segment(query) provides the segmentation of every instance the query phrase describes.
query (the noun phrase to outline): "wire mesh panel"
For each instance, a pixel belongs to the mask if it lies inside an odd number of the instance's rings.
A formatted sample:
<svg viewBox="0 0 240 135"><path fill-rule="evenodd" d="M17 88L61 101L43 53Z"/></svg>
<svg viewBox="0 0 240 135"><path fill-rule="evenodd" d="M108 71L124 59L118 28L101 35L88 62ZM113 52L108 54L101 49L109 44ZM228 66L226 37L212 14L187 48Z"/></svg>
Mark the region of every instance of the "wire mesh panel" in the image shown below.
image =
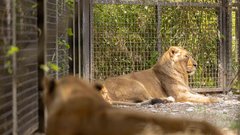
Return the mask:
<svg viewBox="0 0 240 135"><path fill-rule="evenodd" d="M157 25L156 10L155 6L133 5L115 5L99 4L95 4L93 11L94 26L93 27L94 31L93 48L93 59L94 63L93 68L93 73L94 79L104 79L107 77L120 75L148 68L155 63L158 55L156 44L157 42Z"/></svg>
<svg viewBox="0 0 240 135"><path fill-rule="evenodd" d="M68 14L67 5L65 0L57 0L59 1L53 0L49 0L47 3L47 18L46 16L47 24L47 64L50 68L50 70L49 75L53 77L59 78L60 77L68 74L69 70L69 48L70 46L67 41L68 20Z"/></svg>
<svg viewBox="0 0 240 135"><path fill-rule="evenodd" d="M12 108L12 75L11 77L12 70L12 66L11 68L12 62L12 57L7 55L7 52L9 48L12 43L12 29L11 25L12 17L10 6L11 8L11 1L10 1L4 0L6 1L1 1L0 6L0 134L3 135L11 135L13 129L12 127L13 123L12 116L13 115Z"/></svg>
<svg viewBox="0 0 240 135"><path fill-rule="evenodd" d="M17 134L28 134L34 132L38 127L38 83L37 85L38 80L37 71L38 67L37 60L38 49L37 42L38 44L37 25L37 5L36 0L22 0L20 1L16 1L16 45L19 49L19 52L17 53L16 68L17 66L16 74L16 78L17 100Z"/></svg>
<svg viewBox="0 0 240 135"><path fill-rule="evenodd" d="M47 3L46 16L47 38L46 40L47 44L47 64L51 66L57 65L57 45L56 47L57 39L57 1L55 0L48 0ZM57 77L57 72L54 70L50 70L50 71L48 75L52 77Z"/></svg>
<svg viewBox="0 0 240 135"><path fill-rule="evenodd" d="M190 86L197 88L219 88L219 71L218 62L219 38L218 34L219 30L218 17L218 11L216 8L200 7L196 7L184 6L178 7L172 6L174 7L161 7L161 13L160 11L161 18L160 41L163 53L169 46L174 45L182 46L192 53L194 58L198 63L198 67L197 71L194 76L191 77L190 82Z"/></svg>
<svg viewBox="0 0 240 135"><path fill-rule="evenodd" d="M215 89L222 88L221 73L220 52L221 45L219 40L224 37L221 33L222 23L220 11L221 11L221 2L216 0L201 1L201 0L194 1L184 0L178 2L169 0L161 1L143 1L139 0L129 1L119 0L121 1L111 0L95 0L93 8L93 66L92 70L93 74L93 79L105 79L111 76L116 76L128 73L134 71L143 70L151 67L156 62L158 57L170 46L182 46L192 53L194 58L198 63L198 68L196 74L190 77L190 86L194 88L206 88L214 90ZM225 57L221 53L221 57Z"/></svg>
<svg viewBox="0 0 240 135"><path fill-rule="evenodd" d="M230 75L228 82L229 87L233 87L231 88L240 90L240 2L238 1L232 4L236 6L233 6L231 11L232 11L232 31L232 36L231 34L232 40L232 44L231 49L229 53L231 53L231 63L229 63L229 70L230 68L229 74L230 72L229 77Z"/></svg>
<svg viewBox="0 0 240 135"><path fill-rule="evenodd" d="M71 29L68 29L68 20L69 16L67 8L67 5L65 0L58 0L58 10L57 14L58 18L58 37L57 41L58 53L58 65L60 70L59 71L58 76L61 77L68 74L69 70L69 50L70 46L67 39L68 33L71 34L70 32L66 31Z"/></svg>

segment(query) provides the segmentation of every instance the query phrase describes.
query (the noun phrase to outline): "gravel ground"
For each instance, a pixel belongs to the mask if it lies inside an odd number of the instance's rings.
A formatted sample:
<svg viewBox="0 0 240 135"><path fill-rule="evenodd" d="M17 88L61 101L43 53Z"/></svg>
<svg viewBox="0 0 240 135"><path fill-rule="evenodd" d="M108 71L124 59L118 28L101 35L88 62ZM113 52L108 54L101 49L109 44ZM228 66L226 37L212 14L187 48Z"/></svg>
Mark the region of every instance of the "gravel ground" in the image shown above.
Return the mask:
<svg viewBox="0 0 240 135"><path fill-rule="evenodd" d="M170 116L183 117L191 119L194 118L194 119L205 120L215 125L220 128L225 128L229 129L236 128L237 125L240 126L240 122L238 118L240 109L240 95L234 95L230 93L226 95L223 94L213 95L219 97L223 99L223 101L219 103L207 104L186 103L174 103L160 104L141 106L123 106L118 105L117 107L143 111L155 113Z"/></svg>
<svg viewBox="0 0 240 135"><path fill-rule="evenodd" d="M169 116L180 117L184 117L190 119L195 118L193 119L203 120L207 121L213 124L222 129L228 129L225 131L227 131L225 135L240 135L239 129L240 127L240 121L238 116L240 116L240 95L234 95L230 93L226 95L222 94L214 95L211 96L216 96L222 98L223 102L211 104L207 104L185 103L174 103L160 104L141 106L124 106L120 105L116 106L116 107L129 109L147 112L151 112L155 114L159 114ZM43 135L45 134L36 133L38 134L33 134L36 135ZM237 132L236 130L238 130L238 134ZM237 125L238 129L236 127Z"/></svg>

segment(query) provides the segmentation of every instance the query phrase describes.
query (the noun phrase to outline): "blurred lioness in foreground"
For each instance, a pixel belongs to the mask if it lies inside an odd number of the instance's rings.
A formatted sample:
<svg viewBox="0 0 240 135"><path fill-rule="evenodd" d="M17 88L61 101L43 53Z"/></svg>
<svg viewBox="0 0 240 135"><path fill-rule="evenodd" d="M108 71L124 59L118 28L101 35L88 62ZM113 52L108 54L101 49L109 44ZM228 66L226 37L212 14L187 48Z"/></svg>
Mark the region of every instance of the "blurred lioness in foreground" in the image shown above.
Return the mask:
<svg viewBox="0 0 240 135"><path fill-rule="evenodd" d="M207 122L199 121L177 118L169 118L165 116L161 116L159 115L127 110L116 108L111 107L109 103L105 102L98 92L98 90L102 87L98 85L91 85L78 78L72 76L68 76L63 78L58 81L46 78L44 81L44 102L47 108L48 112L48 117L47 124L46 135L223 135L219 130Z"/></svg>

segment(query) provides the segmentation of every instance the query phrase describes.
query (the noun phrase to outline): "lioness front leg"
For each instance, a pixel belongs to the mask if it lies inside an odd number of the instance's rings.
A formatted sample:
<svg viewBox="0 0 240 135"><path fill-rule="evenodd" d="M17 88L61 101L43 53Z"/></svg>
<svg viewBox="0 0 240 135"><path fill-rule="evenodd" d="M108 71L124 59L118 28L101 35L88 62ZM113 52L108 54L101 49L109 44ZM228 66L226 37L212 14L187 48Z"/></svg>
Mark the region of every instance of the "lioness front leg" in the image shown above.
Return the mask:
<svg viewBox="0 0 240 135"><path fill-rule="evenodd" d="M207 97L203 95L199 94L195 94L188 92L186 93L179 93L179 95L177 95L176 100L178 102L187 102L202 103L215 103L220 101L220 99L219 98L211 97Z"/></svg>

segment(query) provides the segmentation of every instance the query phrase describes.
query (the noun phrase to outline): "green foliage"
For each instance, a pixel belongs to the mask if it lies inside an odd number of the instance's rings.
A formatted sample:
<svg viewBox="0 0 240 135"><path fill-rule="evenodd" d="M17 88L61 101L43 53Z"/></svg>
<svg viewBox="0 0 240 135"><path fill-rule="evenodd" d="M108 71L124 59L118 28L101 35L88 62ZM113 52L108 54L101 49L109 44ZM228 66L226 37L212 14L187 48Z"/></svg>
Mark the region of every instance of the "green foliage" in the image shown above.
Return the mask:
<svg viewBox="0 0 240 135"><path fill-rule="evenodd" d="M70 45L67 41L62 39L63 40L58 40L58 45L63 46L67 49L70 49Z"/></svg>
<svg viewBox="0 0 240 135"><path fill-rule="evenodd" d="M160 37L163 48L162 50L165 51L169 46L174 45L182 46L191 52L198 63L198 69L196 74L191 78L190 83L193 87L218 87L218 50L218 42L220 38L218 35L219 31L218 30L218 23L217 19L218 17L216 13L215 9L205 8L181 7L166 7L162 9L162 15L161 24L164 24L160 31Z"/></svg>
<svg viewBox="0 0 240 135"><path fill-rule="evenodd" d="M4 68L7 69L8 73L11 74L13 73L12 66L12 64L10 60L6 61L4 64Z"/></svg>
<svg viewBox="0 0 240 135"><path fill-rule="evenodd" d="M157 27L156 18L155 6L129 5L101 5L96 4L94 8L94 36L97 38L94 38L94 57L94 72L96 77L100 77L100 79L104 79L108 76L120 75L126 73L137 70L143 70L152 66L146 63L153 63L154 56L156 55L152 55L152 51L156 51L157 36L156 25Z"/></svg>
<svg viewBox="0 0 240 135"><path fill-rule="evenodd" d="M73 33L72 28L68 28L67 31L67 35L69 36L73 36Z"/></svg>
<svg viewBox="0 0 240 135"><path fill-rule="evenodd" d="M31 6L32 9L36 9L38 5L39 4L35 3Z"/></svg>
<svg viewBox="0 0 240 135"><path fill-rule="evenodd" d="M10 46L9 50L7 52L6 56L8 57L13 55L17 53L18 51L19 53L19 48L17 46L13 45L11 46Z"/></svg>
<svg viewBox="0 0 240 135"><path fill-rule="evenodd" d="M40 65L40 68L45 72L49 72L51 70L56 72L60 71L60 67L53 63L49 62L48 63L44 65Z"/></svg>
<svg viewBox="0 0 240 135"><path fill-rule="evenodd" d="M41 69L45 72L49 72L50 69L49 69L48 65L40 65L40 69Z"/></svg>
<svg viewBox="0 0 240 135"><path fill-rule="evenodd" d="M65 2L69 11L72 13L73 13L74 9L74 0L65 0Z"/></svg>
<svg viewBox="0 0 240 135"><path fill-rule="evenodd" d="M4 68L7 69L8 73L11 74L13 73L12 64L11 60L10 60L12 56L16 54L18 52L19 52L20 49L15 45L11 45L7 51L6 55L7 59L7 60L4 64Z"/></svg>
<svg viewBox="0 0 240 135"><path fill-rule="evenodd" d="M220 34L218 20L218 11L214 8L181 6L165 7L161 7L160 13L161 17L157 18L157 9L155 6L133 5L117 5L95 4L93 9L94 19L94 40L93 42L94 46L93 50L94 54L94 75L95 79L104 79L110 76L122 75L131 72L149 68L156 63L159 56L171 46L181 46L192 52L194 58L198 63L198 69L194 76L190 76L190 83L191 87L212 88L220 87L219 80L220 65L219 60L219 50L220 40L225 37ZM233 59L235 60L233 64L235 70L239 68L237 59ZM194 0L179 0L173 2L189 2ZM237 50L233 50L233 57L237 58ZM209 0L204 2L212 3L216 3L216 0ZM160 28L157 32L158 24L158 19L159 19ZM236 43L234 43L232 49L236 49ZM159 45L161 52L158 52L157 46ZM203 2L203 0L197 2Z"/></svg>
<svg viewBox="0 0 240 135"><path fill-rule="evenodd" d="M53 71L57 71L56 72L60 70L60 68L55 64L49 62L48 64L49 68L53 70Z"/></svg>

